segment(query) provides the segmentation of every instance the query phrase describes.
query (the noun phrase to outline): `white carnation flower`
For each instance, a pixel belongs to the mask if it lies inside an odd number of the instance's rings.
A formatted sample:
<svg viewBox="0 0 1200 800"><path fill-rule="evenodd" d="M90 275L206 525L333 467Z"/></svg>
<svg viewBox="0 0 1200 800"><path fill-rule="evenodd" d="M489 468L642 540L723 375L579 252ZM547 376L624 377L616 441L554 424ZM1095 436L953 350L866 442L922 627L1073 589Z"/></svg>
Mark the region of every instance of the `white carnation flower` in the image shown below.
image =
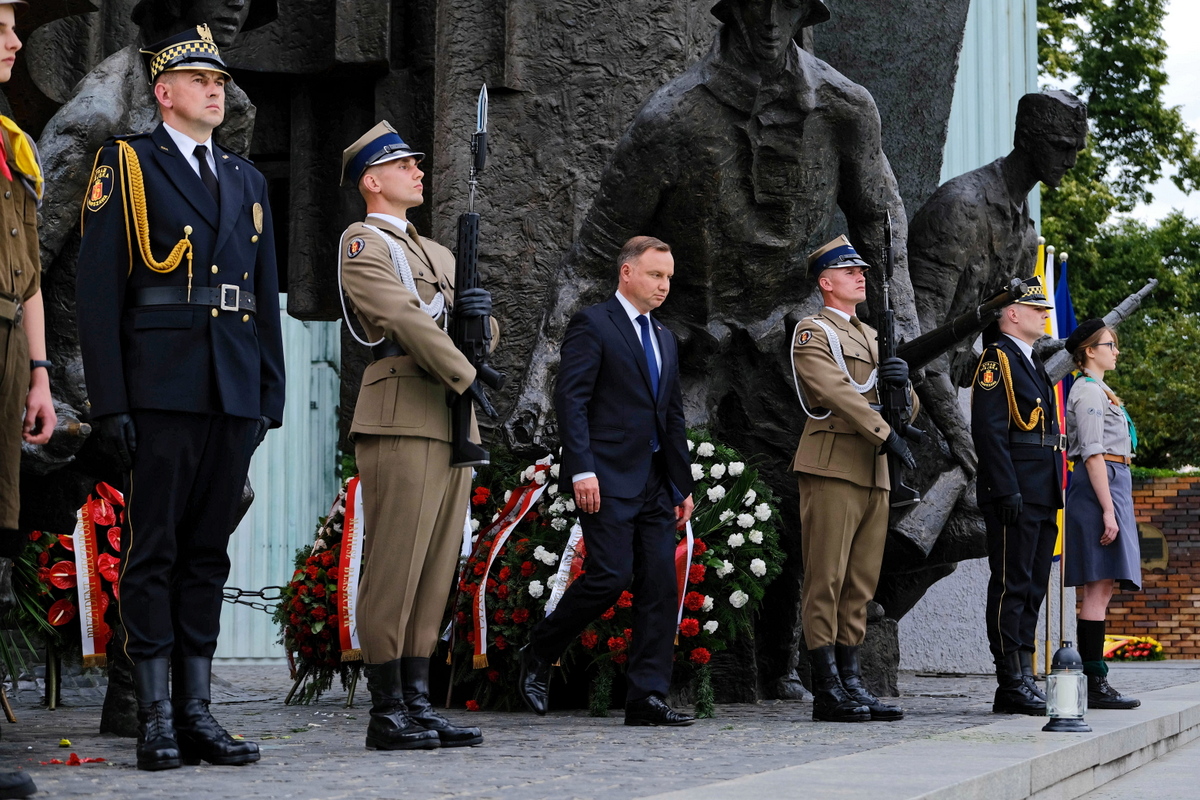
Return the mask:
<svg viewBox="0 0 1200 800"><path fill-rule="evenodd" d="M535 465L529 465L522 473L522 479L526 481L531 481L535 473Z"/></svg>
<svg viewBox="0 0 1200 800"><path fill-rule="evenodd" d="M512 492L513 491L509 490L505 492L504 498L504 502L506 503L510 500L512 495Z"/></svg>
<svg viewBox="0 0 1200 800"><path fill-rule="evenodd" d="M576 509L576 505L573 499L568 498L564 501L564 505L568 513L573 513Z"/></svg>
<svg viewBox="0 0 1200 800"><path fill-rule="evenodd" d="M703 479L704 475L704 468L699 464L691 464L691 472L693 480L697 481Z"/></svg>
<svg viewBox="0 0 1200 800"><path fill-rule="evenodd" d="M746 508L752 506L755 502L757 498L757 494L753 489L749 489L744 497L743 504Z"/></svg>
<svg viewBox="0 0 1200 800"><path fill-rule="evenodd" d="M730 510L726 509L719 514L719 522L724 523L734 516L734 512Z"/></svg>
<svg viewBox="0 0 1200 800"><path fill-rule="evenodd" d="M771 510L767 503L761 503L755 507L754 516L761 521L765 521L769 519L771 515Z"/></svg>
<svg viewBox="0 0 1200 800"><path fill-rule="evenodd" d="M729 536L727 542L731 548L737 548L742 546L745 542L744 536L740 533L734 533Z"/></svg>
<svg viewBox="0 0 1200 800"><path fill-rule="evenodd" d="M496 512L491 519L491 522L495 522L499 517L500 516L499 512Z"/></svg>
<svg viewBox="0 0 1200 800"><path fill-rule="evenodd" d="M706 612L711 612L713 607L713 597L705 595L703 603L701 607L701 611Z"/></svg>
<svg viewBox="0 0 1200 800"><path fill-rule="evenodd" d="M536 460L535 464L541 466L548 466L554 462L553 456L548 454L548 455L540 459Z"/></svg>
<svg viewBox="0 0 1200 800"><path fill-rule="evenodd" d="M539 485L544 485L547 480L546 472L544 470L535 472L532 478L535 483Z"/></svg>
<svg viewBox="0 0 1200 800"><path fill-rule="evenodd" d="M756 545L761 545L763 541L763 533L756 529L747 534L750 542Z"/></svg>
<svg viewBox="0 0 1200 800"><path fill-rule="evenodd" d="M703 627L706 632L710 634L714 634L719 627L719 623L715 620L707 621Z"/></svg>
<svg viewBox="0 0 1200 800"><path fill-rule="evenodd" d="M764 577L767 571L767 567L764 560L756 558L751 561L749 567L750 571L757 577Z"/></svg>
<svg viewBox="0 0 1200 800"><path fill-rule="evenodd" d="M702 442L697 447L696 451L700 456L705 458L713 456L715 453L715 448L711 442Z"/></svg>
<svg viewBox="0 0 1200 800"><path fill-rule="evenodd" d="M541 597L544 591L544 586L539 580L533 580L528 584L527 589L530 596L534 598L538 598Z"/></svg>
<svg viewBox="0 0 1200 800"><path fill-rule="evenodd" d="M547 494L553 496L559 494L559 486L556 482L548 486L547 490Z"/></svg>
<svg viewBox="0 0 1200 800"><path fill-rule="evenodd" d="M559 464L553 464L550 468L550 473L552 477L556 479L559 477L561 468Z"/></svg>
<svg viewBox="0 0 1200 800"><path fill-rule="evenodd" d="M557 517L551 521L551 525L554 530L561 531L565 529L568 524L567 520L561 517ZM545 563L554 563L549 561Z"/></svg>
<svg viewBox="0 0 1200 800"><path fill-rule="evenodd" d="M547 508L547 513L553 516L562 514L565 510L565 506L561 501L557 500Z"/></svg>
<svg viewBox="0 0 1200 800"><path fill-rule="evenodd" d="M746 605L750 598L748 594L740 590L736 590L730 595L729 600L730 604L736 609L739 609Z"/></svg>
<svg viewBox="0 0 1200 800"><path fill-rule="evenodd" d="M720 479L725 475L726 469L725 465L719 463L712 466L709 473L713 479Z"/></svg>
<svg viewBox="0 0 1200 800"><path fill-rule="evenodd" d="M481 525L480 521L477 519L471 519L471 531L478 531Z"/></svg>
<svg viewBox="0 0 1200 800"><path fill-rule="evenodd" d="M724 560L721 567L716 568L716 573L720 578L724 578L733 571L734 567L732 563L727 560Z"/></svg>
<svg viewBox="0 0 1200 800"><path fill-rule="evenodd" d="M547 578L546 583L546 588L552 588L556 585L558 578L558 574L552 574Z"/></svg>
<svg viewBox="0 0 1200 800"><path fill-rule="evenodd" d="M751 528L754 523L754 518L749 514L739 514L736 521L738 526L742 528Z"/></svg>
<svg viewBox="0 0 1200 800"><path fill-rule="evenodd" d="M736 461L730 463L728 469L729 475L732 477L739 477L744 471L745 466L744 462Z"/></svg>
<svg viewBox="0 0 1200 800"><path fill-rule="evenodd" d="M687 439L687 446L688 452L692 452L694 450L695 444L691 439Z"/></svg>
<svg viewBox="0 0 1200 800"><path fill-rule="evenodd" d="M715 503L719 501L724 497L726 493L724 488L718 485L710 488L707 490L707 494L709 501Z"/></svg>

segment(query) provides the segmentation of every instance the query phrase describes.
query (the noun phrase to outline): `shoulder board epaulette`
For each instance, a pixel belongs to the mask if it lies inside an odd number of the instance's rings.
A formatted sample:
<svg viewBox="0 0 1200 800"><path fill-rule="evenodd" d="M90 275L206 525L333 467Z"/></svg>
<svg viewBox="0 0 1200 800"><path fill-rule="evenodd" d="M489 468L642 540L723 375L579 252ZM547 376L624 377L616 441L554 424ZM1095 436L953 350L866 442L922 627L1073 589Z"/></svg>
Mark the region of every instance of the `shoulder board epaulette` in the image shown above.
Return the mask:
<svg viewBox="0 0 1200 800"><path fill-rule="evenodd" d="M137 139L149 137L151 134L148 132L144 133L130 133L118 134L108 137L101 147L107 147L115 145L118 141L132 141Z"/></svg>

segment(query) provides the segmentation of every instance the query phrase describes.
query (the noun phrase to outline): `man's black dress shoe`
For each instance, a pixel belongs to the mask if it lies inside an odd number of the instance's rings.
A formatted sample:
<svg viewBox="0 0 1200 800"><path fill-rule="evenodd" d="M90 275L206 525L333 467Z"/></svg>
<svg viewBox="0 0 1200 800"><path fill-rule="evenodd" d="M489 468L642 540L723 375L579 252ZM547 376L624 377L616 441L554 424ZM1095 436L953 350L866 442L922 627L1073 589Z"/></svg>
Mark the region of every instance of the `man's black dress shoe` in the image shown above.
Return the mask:
<svg viewBox="0 0 1200 800"><path fill-rule="evenodd" d="M548 697L552 663L537 656L530 645L526 645L520 652L520 673L518 689L525 704L537 715L544 716L548 709Z"/></svg>
<svg viewBox="0 0 1200 800"><path fill-rule="evenodd" d="M626 703L624 724L630 726L664 726L677 727L688 726L694 723L694 717L675 711L660 697L656 695L650 695L646 697Z"/></svg>

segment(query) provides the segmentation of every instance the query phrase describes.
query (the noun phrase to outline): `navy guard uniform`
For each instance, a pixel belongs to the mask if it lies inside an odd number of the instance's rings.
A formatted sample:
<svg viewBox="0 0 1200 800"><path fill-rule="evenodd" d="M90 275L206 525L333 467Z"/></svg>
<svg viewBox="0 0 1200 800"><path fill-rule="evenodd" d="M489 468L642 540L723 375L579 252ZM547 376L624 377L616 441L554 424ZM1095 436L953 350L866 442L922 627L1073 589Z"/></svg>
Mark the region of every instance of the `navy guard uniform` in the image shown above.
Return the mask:
<svg viewBox="0 0 1200 800"><path fill-rule="evenodd" d="M184 153L176 143L187 136L161 123L152 133L111 138L98 153L83 206L76 300L81 346L92 415L102 442L126 471L127 507L119 581L121 621L127 632L126 653L133 663L139 704L138 768L163 769L201 760L233 765L259 760L256 744L232 740L208 713L210 671L217 640L223 588L230 566L227 549L252 454L268 427L278 427L283 420L284 376L274 239L265 178L248 160L217 147ZM211 95L223 97L226 68L204 24L144 50L157 91L208 75ZM177 118L159 99L166 123ZM169 661L173 692L166 694Z"/></svg>
<svg viewBox="0 0 1200 800"><path fill-rule="evenodd" d="M993 711L999 713L1045 714L1045 697L1033 683L1032 657L1039 611L1045 596L1057 533L1056 513L1062 506L1062 452L1064 441L1059 429L1054 390L1042 363L1029 344L991 328L984 333L986 344L975 373L972 396L972 437L979 459L977 499L986 524L990 570L986 615L987 636L996 665L998 686ZM1026 279L1027 291L1016 303L1041 309L1051 309L1039 278Z"/></svg>

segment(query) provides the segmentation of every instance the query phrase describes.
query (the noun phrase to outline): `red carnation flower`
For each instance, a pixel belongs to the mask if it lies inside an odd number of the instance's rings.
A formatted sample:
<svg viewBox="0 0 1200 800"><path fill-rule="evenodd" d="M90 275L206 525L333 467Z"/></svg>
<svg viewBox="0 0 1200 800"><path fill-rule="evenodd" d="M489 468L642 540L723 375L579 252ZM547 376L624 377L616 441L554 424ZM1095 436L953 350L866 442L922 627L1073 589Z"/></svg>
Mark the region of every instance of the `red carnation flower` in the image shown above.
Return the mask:
<svg viewBox="0 0 1200 800"><path fill-rule="evenodd" d="M329 582L336 584L340 578L340 570L337 566L329 568L326 572L326 577Z"/></svg>
<svg viewBox="0 0 1200 800"><path fill-rule="evenodd" d="M303 601L298 597L293 598L292 605L293 609L298 612L303 612L305 608Z"/></svg>
<svg viewBox="0 0 1200 800"><path fill-rule="evenodd" d="M626 639L622 637L610 637L607 641L607 646L610 651L622 651L627 648L628 644Z"/></svg>
<svg viewBox="0 0 1200 800"><path fill-rule="evenodd" d="M29 541L38 541L42 536L42 532L38 531L31 531L28 535Z"/></svg>
<svg viewBox="0 0 1200 800"><path fill-rule="evenodd" d="M612 660L614 664L622 665L626 663L628 658L627 653L620 653L613 656Z"/></svg>
<svg viewBox="0 0 1200 800"><path fill-rule="evenodd" d="M477 576L482 576L486 568L486 564L481 560L474 565L473 570L473 574Z"/></svg>
<svg viewBox="0 0 1200 800"><path fill-rule="evenodd" d="M467 618L466 612L462 611L457 611L455 616L457 623L462 624L466 622Z"/></svg>
<svg viewBox="0 0 1200 800"><path fill-rule="evenodd" d="M493 645L498 649L502 650L507 648L508 644L505 638L501 635L497 635L493 641Z"/></svg>
<svg viewBox="0 0 1200 800"><path fill-rule="evenodd" d="M465 636L465 640L469 643L473 644L475 641L475 632L472 630L468 630Z"/></svg>
<svg viewBox="0 0 1200 800"><path fill-rule="evenodd" d="M633 596L631 592L623 590L616 604L617 608L630 608L632 605Z"/></svg>
<svg viewBox="0 0 1200 800"><path fill-rule="evenodd" d="M584 631L581 637L581 644L587 649L594 649L598 643L599 638L596 632L590 629Z"/></svg>
<svg viewBox="0 0 1200 800"><path fill-rule="evenodd" d="M310 555L305 562L306 566L311 566L317 564L319 556L317 555Z"/></svg>
<svg viewBox="0 0 1200 800"><path fill-rule="evenodd" d="M312 589L312 593L314 597L321 598L325 597L327 592L326 588L324 584L316 584Z"/></svg>
<svg viewBox="0 0 1200 800"><path fill-rule="evenodd" d="M616 612L614 607L611 607L601 614L601 619L606 620L610 620L614 617Z"/></svg>
<svg viewBox="0 0 1200 800"><path fill-rule="evenodd" d="M706 566L702 564L694 564L689 567L688 582L692 584L698 584L704 581L706 570Z"/></svg>
<svg viewBox="0 0 1200 800"><path fill-rule="evenodd" d="M507 612L503 609L499 609L494 613L493 617L493 621L497 624L503 624L507 623L508 619Z"/></svg>
<svg viewBox="0 0 1200 800"><path fill-rule="evenodd" d="M48 551L44 551L39 553L37 557L37 561L40 566L45 566L48 564L50 556Z"/></svg>
<svg viewBox="0 0 1200 800"><path fill-rule="evenodd" d="M510 591L509 586L505 584L501 584L497 589L496 593L499 599L503 600L507 599Z"/></svg>
<svg viewBox="0 0 1200 800"><path fill-rule="evenodd" d="M703 647L699 647L692 650L689 656L689 660L699 665L707 664L711 659L711 654L709 650Z"/></svg>
<svg viewBox="0 0 1200 800"><path fill-rule="evenodd" d="M305 645L300 648L301 656L310 657L313 655L314 651L312 647L308 645Z"/></svg>
<svg viewBox="0 0 1200 800"><path fill-rule="evenodd" d="M316 565L311 565L306 568L306 574L308 578L315 581L318 577L319 573L319 567Z"/></svg>
<svg viewBox="0 0 1200 800"><path fill-rule="evenodd" d="M632 639L632 628L625 628L621 634L628 640Z"/></svg>
<svg viewBox="0 0 1200 800"><path fill-rule="evenodd" d="M321 555L320 563L323 567L328 567L334 564L336 557L334 551L327 551Z"/></svg>
<svg viewBox="0 0 1200 800"><path fill-rule="evenodd" d="M297 591L297 595L302 597L310 594L310 588L307 584L303 584L298 587Z"/></svg>
<svg viewBox="0 0 1200 800"><path fill-rule="evenodd" d="M497 583L494 578L489 577L486 582L486 592L494 593L496 589Z"/></svg>
<svg viewBox="0 0 1200 800"><path fill-rule="evenodd" d="M501 677L499 671L494 669L490 669L487 673L487 678L490 682L495 683L499 681Z"/></svg>
<svg viewBox="0 0 1200 800"><path fill-rule="evenodd" d="M474 700L468 700L466 703L466 709L469 711L479 711L480 707L478 702Z"/></svg>
<svg viewBox="0 0 1200 800"><path fill-rule="evenodd" d="M503 566L499 571L498 575L498 579L503 582L507 582L511 574L511 570L509 566Z"/></svg>
<svg viewBox="0 0 1200 800"><path fill-rule="evenodd" d="M514 624L525 624L530 619L530 612L524 608L518 608L513 610L511 619Z"/></svg>
<svg viewBox="0 0 1200 800"><path fill-rule="evenodd" d="M300 624L302 620L301 616L294 612L289 615L289 621L291 625L295 626Z"/></svg>
<svg viewBox="0 0 1200 800"><path fill-rule="evenodd" d="M704 601L704 595L695 591L690 591L686 593L684 600L684 605L688 610L697 611L703 607Z"/></svg>
<svg viewBox="0 0 1200 800"><path fill-rule="evenodd" d="M695 539L693 546L693 556L697 556L706 552L709 548L703 540Z"/></svg>
<svg viewBox="0 0 1200 800"><path fill-rule="evenodd" d="M317 620L323 620L328 616L328 612L324 606L313 606L311 613L312 617Z"/></svg>
<svg viewBox="0 0 1200 800"><path fill-rule="evenodd" d="M529 561L525 561L521 566L521 575L524 577L530 577L534 573L535 569L534 565Z"/></svg>
<svg viewBox="0 0 1200 800"><path fill-rule="evenodd" d="M692 637L698 635L700 631L700 625L697 619L691 618L685 618L681 621L680 628L680 632L683 636Z"/></svg>

